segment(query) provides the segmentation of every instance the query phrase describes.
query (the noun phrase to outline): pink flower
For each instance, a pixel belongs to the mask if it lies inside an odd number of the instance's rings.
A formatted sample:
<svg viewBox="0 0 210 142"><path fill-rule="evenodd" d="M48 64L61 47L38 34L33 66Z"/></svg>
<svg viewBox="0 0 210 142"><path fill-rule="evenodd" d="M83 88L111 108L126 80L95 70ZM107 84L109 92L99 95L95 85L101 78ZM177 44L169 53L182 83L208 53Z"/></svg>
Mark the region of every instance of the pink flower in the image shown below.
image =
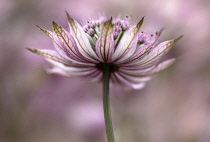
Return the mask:
<svg viewBox="0 0 210 142"><path fill-rule="evenodd" d="M47 72L51 73L55 73L66 76L77 76L101 79L104 66L108 64L111 68L111 82L130 86L135 89L139 89L144 87L146 81L150 80L153 75L166 68L174 62L176 58L169 59L160 63L162 57L170 50L174 43L178 41L182 36L176 39L165 41L159 44L155 43L160 35L162 30L152 35L144 32L140 32L140 28L143 23L144 18L141 19L138 24L134 26L130 26L128 20L122 20L118 18L107 20L104 18L94 21L87 21L87 25L82 26L67 14L70 31L66 30L54 22L53 23L53 31L50 31L40 28L44 32L53 40L55 46L55 50L48 50L28 49L31 51L45 57L54 67Z"/></svg>

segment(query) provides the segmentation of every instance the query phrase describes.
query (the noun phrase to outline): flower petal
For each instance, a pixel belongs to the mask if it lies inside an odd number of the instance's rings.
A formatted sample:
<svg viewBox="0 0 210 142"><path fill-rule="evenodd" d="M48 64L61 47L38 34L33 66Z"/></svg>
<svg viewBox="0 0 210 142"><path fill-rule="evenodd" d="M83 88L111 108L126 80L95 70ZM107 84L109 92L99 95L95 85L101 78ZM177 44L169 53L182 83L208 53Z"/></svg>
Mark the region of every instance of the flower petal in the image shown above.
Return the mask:
<svg viewBox="0 0 210 142"><path fill-rule="evenodd" d="M50 59L48 59L46 60L54 66L52 69L48 69L49 74L50 73L54 73L59 74L65 76L86 76L87 74L91 74L97 70L94 66L83 66L79 67L75 66L67 66L63 64Z"/></svg>
<svg viewBox="0 0 210 142"><path fill-rule="evenodd" d="M137 39L138 39L137 35L140 28L143 23L144 18L142 18L138 24L129 30L130 31L125 32L116 49L113 55L112 61L117 62L115 61L121 62L119 61L123 61L125 60L129 57L135 52L137 43Z"/></svg>
<svg viewBox="0 0 210 142"><path fill-rule="evenodd" d="M68 73L61 69L62 68L56 67L55 67L45 70L48 72L46 73L52 74L56 74L61 75L66 77L70 77L72 75Z"/></svg>
<svg viewBox="0 0 210 142"><path fill-rule="evenodd" d="M155 36L153 40L153 42L146 44L141 47L138 48L133 54L133 55L126 60L121 63L123 64L132 64L134 61L134 64L136 60L138 60L148 53L151 49L158 39L158 38L161 34L164 29L162 28L161 30L156 32L155 35Z"/></svg>
<svg viewBox="0 0 210 142"><path fill-rule="evenodd" d="M134 62L134 64L139 65L144 65L153 64L151 63L156 62L160 60L162 56L166 54L178 40L182 38L182 36L178 37L177 39L173 40L166 41L161 43L157 46L153 47L148 54L147 54L141 58L140 58Z"/></svg>
<svg viewBox="0 0 210 142"><path fill-rule="evenodd" d="M145 82L151 80L151 76L141 77L130 75L123 73L120 72L118 73L126 79L134 83Z"/></svg>
<svg viewBox="0 0 210 142"><path fill-rule="evenodd" d="M70 58L74 60L85 62L87 61L84 56L80 53L78 49L75 41L72 36L71 36L69 32L68 32L63 28L57 24L58 23L53 22L53 32L54 30L53 37L56 49L59 51L57 52L61 52L61 55L65 55L64 54Z"/></svg>
<svg viewBox="0 0 210 142"><path fill-rule="evenodd" d="M69 64L69 62L67 61L59 55L57 54L58 53L52 50L48 50L44 49L40 50L36 49L27 48L28 50L34 53L38 54L54 61L64 64Z"/></svg>
<svg viewBox="0 0 210 142"><path fill-rule="evenodd" d="M81 26L69 16L70 15L66 12L69 24L70 30L71 35L72 35L75 40L77 44L78 49L82 54L84 56L94 62L98 62L99 61L97 56L94 51L86 35L86 34Z"/></svg>
<svg viewBox="0 0 210 142"><path fill-rule="evenodd" d="M110 62L114 51L114 45L113 30L112 17L109 21L105 22L101 25L101 33L99 39L97 40L95 48L96 48L96 52L99 57L100 58L105 62Z"/></svg>
<svg viewBox="0 0 210 142"><path fill-rule="evenodd" d="M135 89L138 89L143 88L143 87L145 83L145 81L149 81L147 80L144 81L144 80L141 81L133 80L129 78L128 77L118 73L119 72L114 72L111 77L114 82L117 82L123 85L129 86Z"/></svg>
<svg viewBox="0 0 210 142"><path fill-rule="evenodd" d="M61 42L64 40L59 40L59 39L55 33L41 28L42 27L37 26L37 27L50 37L54 42L55 49L56 49L60 56L61 56L67 60L71 60L72 61L71 59L73 58L70 52L72 52L68 50L71 50L67 48L70 48L65 46L66 43ZM72 37L70 37L69 41L70 40L74 40L70 38ZM74 48L75 44L74 46L72 45L72 48ZM71 43L70 45L73 44L75 43Z"/></svg>
<svg viewBox="0 0 210 142"><path fill-rule="evenodd" d="M131 86L132 88L137 90L141 89L145 87L145 83L140 83L136 84L131 84Z"/></svg>
<svg viewBox="0 0 210 142"><path fill-rule="evenodd" d="M144 67L138 66L128 67L130 66L126 67L119 67L118 72L120 72L127 75L135 77L143 77L148 76L148 72L152 71L156 66L155 65L151 65L151 66Z"/></svg>
<svg viewBox="0 0 210 142"><path fill-rule="evenodd" d="M158 64L154 69L147 73L151 75L159 72L160 71L164 70L165 69L174 63L176 60L175 58L171 58L171 59L166 60Z"/></svg>

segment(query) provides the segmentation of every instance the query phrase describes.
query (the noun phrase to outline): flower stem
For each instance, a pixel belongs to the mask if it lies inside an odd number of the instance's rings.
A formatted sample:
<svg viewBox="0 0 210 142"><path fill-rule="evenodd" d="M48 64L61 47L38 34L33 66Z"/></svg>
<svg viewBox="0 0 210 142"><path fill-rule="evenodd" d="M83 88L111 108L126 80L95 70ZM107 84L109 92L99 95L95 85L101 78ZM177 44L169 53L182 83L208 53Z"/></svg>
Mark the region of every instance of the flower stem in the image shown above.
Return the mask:
<svg viewBox="0 0 210 142"><path fill-rule="evenodd" d="M109 142L115 142L114 137L112 125L111 116L110 106L109 91L110 74L110 65L108 64L104 64L103 71L103 100L104 116L106 131L106 133L108 141Z"/></svg>

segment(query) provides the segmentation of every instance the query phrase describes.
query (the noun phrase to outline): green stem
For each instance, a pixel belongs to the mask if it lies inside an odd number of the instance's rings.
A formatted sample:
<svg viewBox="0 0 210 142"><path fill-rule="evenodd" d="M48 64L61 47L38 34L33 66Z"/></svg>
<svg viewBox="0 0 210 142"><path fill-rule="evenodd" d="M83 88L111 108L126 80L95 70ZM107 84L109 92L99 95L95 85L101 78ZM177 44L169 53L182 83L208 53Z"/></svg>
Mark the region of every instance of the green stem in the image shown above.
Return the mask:
<svg viewBox="0 0 210 142"><path fill-rule="evenodd" d="M115 142L114 137L112 125L111 116L110 107L109 90L110 74L110 65L105 63L103 69L103 100L104 116L106 131L106 133L108 141L109 142Z"/></svg>

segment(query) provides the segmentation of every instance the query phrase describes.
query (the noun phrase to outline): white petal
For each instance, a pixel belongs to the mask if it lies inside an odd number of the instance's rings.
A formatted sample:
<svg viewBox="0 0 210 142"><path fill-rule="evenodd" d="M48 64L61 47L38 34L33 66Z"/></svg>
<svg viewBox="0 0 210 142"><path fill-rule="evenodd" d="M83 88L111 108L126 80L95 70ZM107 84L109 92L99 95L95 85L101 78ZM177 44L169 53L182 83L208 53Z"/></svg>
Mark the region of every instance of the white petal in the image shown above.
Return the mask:
<svg viewBox="0 0 210 142"><path fill-rule="evenodd" d="M48 70L48 72L55 73L57 73L61 75L70 76L81 76L89 74L95 71L97 69L93 66L94 67L89 66L91 67L80 67L82 68L70 66L66 66L62 64L49 59L46 60L51 63L54 67L54 69Z"/></svg>
<svg viewBox="0 0 210 142"><path fill-rule="evenodd" d="M138 84L143 83L149 80L150 78L145 79L141 78L133 80L135 79L133 78L131 78L126 75L120 74L119 72L115 72L112 74L112 78L114 78L118 82L124 85L131 86L134 84Z"/></svg>
<svg viewBox="0 0 210 142"><path fill-rule="evenodd" d="M100 73L99 71L99 74L98 74L90 80L94 82L101 81L103 76L101 71Z"/></svg>
<svg viewBox="0 0 210 142"><path fill-rule="evenodd" d="M98 61L98 58L90 44L90 43L86 35L86 34L81 26L69 16L68 12L67 15L69 23L70 31L70 32L73 37L75 40L77 44L78 49L83 55L84 56L89 59L96 62Z"/></svg>
<svg viewBox="0 0 210 142"><path fill-rule="evenodd" d="M77 61L84 62L86 61L82 54L79 51L75 41L72 36L71 36L69 32L68 32L63 28L54 22L53 23L53 27L54 33L52 33L53 38L52 38L54 42L56 50L62 55L60 56L66 56L64 57L70 58Z"/></svg>
<svg viewBox="0 0 210 142"><path fill-rule="evenodd" d="M119 71L120 72L121 72L125 74L127 74L131 76L134 76L139 77L137 76L141 77L147 75L147 73L154 69L155 67L156 66L151 66L143 69L139 69L135 68L134 69L130 68L121 68L120 66Z"/></svg>
<svg viewBox="0 0 210 142"><path fill-rule="evenodd" d="M123 77L123 78L128 80L134 83L145 82L151 80L151 76L143 77L144 76L140 77L142 76L133 75L129 75L125 73L119 72L117 73Z"/></svg>
<svg viewBox="0 0 210 142"><path fill-rule="evenodd" d="M112 81L115 83L119 83L123 85L129 86L134 89L141 89L145 86L145 82L139 82L137 83L131 82L125 79L121 76L118 76L120 75L116 72L112 74L111 77Z"/></svg>
<svg viewBox="0 0 210 142"><path fill-rule="evenodd" d="M116 76L114 78L120 83L127 86L131 86L129 85L132 84L131 82L125 79L120 75L119 74L118 72L115 72L111 75Z"/></svg>
<svg viewBox="0 0 210 142"><path fill-rule="evenodd" d="M52 74L56 74L64 76L69 77L72 75L66 72L60 68L56 67L54 67L46 70L48 72L46 73Z"/></svg>
<svg viewBox="0 0 210 142"><path fill-rule="evenodd" d="M141 83L137 84L131 84L131 86L132 88L137 90L141 89L145 87L145 83Z"/></svg>
<svg viewBox="0 0 210 142"><path fill-rule="evenodd" d="M75 59L76 52L77 53L79 54L77 55L82 55L80 54L74 50L78 49L76 48L76 44L74 40L68 32L61 27L60 27L55 23L53 23L54 32L55 31L56 31L58 35L57 37L56 33L40 28L42 27L37 26L37 27L50 37L54 42L54 44L55 48L59 55L66 59L67 60L73 62L77 62L75 61L79 59ZM65 37L63 40L62 37ZM71 52L74 51L74 53ZM73 60L72 58L73 55ZM80 56L82 57L84 56ZM61 38L58 38L59 37Z"/></svg>
<svg viewBox="0 0 210 142"><path fill-rule="evenodd" d="M142 18L139 23L128 31L123 34L125 35L123 35L121 40L120 41L118 46L117 46L112 58L112 61L123 61L127 59L129 57L135 52L137 43L137 38L138 40L137 34L140 28L143 23L143 19L145 18Z"/></svg>
<svg viewBox="0 0 210 142"><path fill-rule="evenodd" d="M105 62L110 62L114 51L114 43L113 32L113 28L112 19L110 19L110 20L106 22L101 25L101 33L99 38L96 43L96 47L95 45L97 55Z"/></svg>
<svg viewBox="0 0 210 142"><path fill-rule="evenodd" d="M148 73L150 74L154 74L165 69L174 63L176 59L174 58L170 59L164 61L157 65L157 67L156 67Z"/></svg>
<svg viewBox="0 0 210 142"><path fill-rule="evenodd" d="M151 50L150 52L137 62L139 63L137 64L148 64L155 61L156 60L160 59L161 57L171 49L174 44L175 43L183 36L180 36L180 37L174 40L171 40L160 43L160 44L152 49Z"/></svg>
<svg viewBox="0 0 210 142"><path fill-rule="evenodd" d="M154 40L153 38L153 42L146 44L141 47L138 48L133 54L133 55L126 60L125 59L124 64L128 64L129 62L129 64L136 63L136 60L138 60L138 61L149 52L158 39L158 38L161 34L163 30L162 28L161 30L156 32L155 35Z"/></svg>
<svg viewBox="0 0 210 142"><path fill-rule="evenodd" d="M40 55L46 58L46 59L50 59L57 62L64 64L69 64L72 63L62 57L56 52L54 50L40 49L41 50L36 49L32 49L28 48L28 50L32 52Z"/></svg>

